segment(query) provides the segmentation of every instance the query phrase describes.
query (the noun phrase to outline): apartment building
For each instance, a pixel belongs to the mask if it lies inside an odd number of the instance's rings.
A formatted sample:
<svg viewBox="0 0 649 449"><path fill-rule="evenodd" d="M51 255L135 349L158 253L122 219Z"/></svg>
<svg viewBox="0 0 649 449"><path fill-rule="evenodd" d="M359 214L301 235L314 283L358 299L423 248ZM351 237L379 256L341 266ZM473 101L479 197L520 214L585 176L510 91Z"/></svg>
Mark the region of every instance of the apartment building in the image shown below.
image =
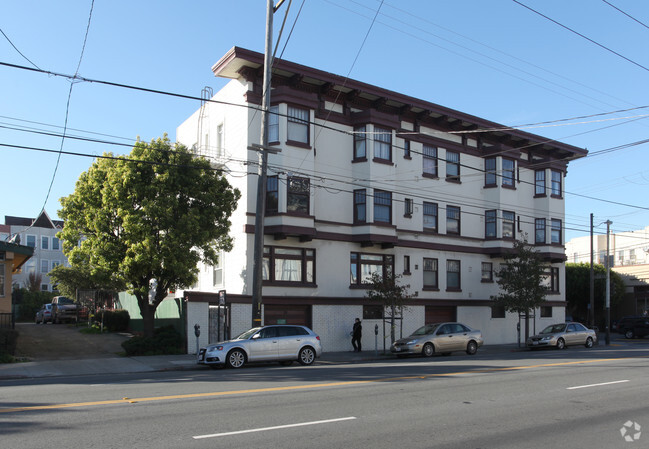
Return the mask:
<svg viewBox="0 0 649 449"><path fill-rule="evenodd" d="M42 211L38 218L31 218L11 216L5 216L6 237L1 240L9 239L14 242L33 248L34 252L32 257L23 265L21 271L13 276L12 284L24 288L28 282L30 273L39 274L41 278L40 285L41 291L53 291L53 286L48 274L51 269L60 264L67 264L67 259L62 250L62 244L56 235L63 228L63 221L57 220L52 220L46 212Z"/></svg>
<svg viewBox="0 0 649 449"><path fill-rule="evenodd" d="M422 324L455 319L483 331L487 344L516 342L519 317L492 306L491 296L499 293L495 275L514 239L523 236L541 252L548 265L548 303L535 314L536 325L565 319L564 260L564 187L568 161L586 155L586 150L514 129L429 102L280 59L273 63L269 141L279 152L269 155L264 240L263 323L307 324L322 337L324 351L351 350L349 333L355 317L363 319L363 348L374 349L376 326L380 349L389 334L382 308L366 300L367 280L372 272L400 274L399 282L417 293L397 321L397 335L407 335ZM231 220L234 250L223 255L218 266L202 266L197 285L181 293L187 303L188 329L201 325L201 345L220 338L213 330L227 328L233 336L251 326L253 249L259 154L248 147L260 143L263 54L234 47L212 67L214 74L231 80L177 129L177 139L222 169L243 197Z"/></svg>

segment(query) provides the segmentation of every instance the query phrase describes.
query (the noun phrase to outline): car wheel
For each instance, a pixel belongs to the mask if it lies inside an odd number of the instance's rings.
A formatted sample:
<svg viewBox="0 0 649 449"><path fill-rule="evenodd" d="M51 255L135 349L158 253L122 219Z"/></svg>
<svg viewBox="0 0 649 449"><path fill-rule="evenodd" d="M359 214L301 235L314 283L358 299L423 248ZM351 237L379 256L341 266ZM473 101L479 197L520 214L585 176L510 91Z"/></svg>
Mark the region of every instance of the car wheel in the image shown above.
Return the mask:
<svg viewBox="0 0 649 449"><path fill-rule="evenodd" d="M633 330L630 329L625 332L625 336L627 339L631 339L635 337L634 336Z"/></svg>
<svg viewBox="0 0 649 449"><path fill-rule="evenodd" d="M432 343L426 343L423 348L422 351L423 356L427 357L431 357L435 352L434 347Z"/></svg>
<svg viewBox="0 0 649 449"><path fill-rule="evenodd" d="M226 359L226 363L229 368L241 368L245 364L246 360L245 354L242 350L236 349L229 352Z"/></svg>
<svg viewBox="0 0 649 449"><path fill-rule="evenodd" d="M280 365L284 366L288 366L292 365L293 361L291 360L287 360L283 361L279 361Z"/></svg>
<svg viewBox="0 0 649 449"><path fill-rule="evenodd" d="M304 366L313 364L313 363L315 359L315 351L310 347L305 347L300 350L298 357L298 361L301 365L305 365Z"/></svg>
<svg viewBox="0 0 649 449"><path fill-rule="evenodd" d="M593 346L593 339L590 337L589 336L586 340L585 345L586 348L592 348Z"/></svg>
<svg viewBox="0 0 649 449"><path fill-rule="evenodd" d="M565 341L561 338L560 337L557 341L556 347L560 350L565 349Z"/></svg>
<svg viewBox="0 0 649 449"><path fill-rule="evenodd" d="M467 345L466 353L469 355L475 355L477 351L478 347L477 343L474 341L470 341Z"/></svg>

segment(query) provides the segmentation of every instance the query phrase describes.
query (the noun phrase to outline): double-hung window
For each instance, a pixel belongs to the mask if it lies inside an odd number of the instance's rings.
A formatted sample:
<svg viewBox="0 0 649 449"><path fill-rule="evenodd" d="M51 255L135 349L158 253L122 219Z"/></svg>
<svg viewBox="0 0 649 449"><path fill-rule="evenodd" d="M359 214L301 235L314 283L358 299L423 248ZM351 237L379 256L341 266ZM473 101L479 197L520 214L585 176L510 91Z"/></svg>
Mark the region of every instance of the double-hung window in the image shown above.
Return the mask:
<svg viewBox="0 0 649 449"><path fill-rule="evenodd" d="M266 205L266 214L278 214L278 176L268 176L267 179Z"/></svg>
<svg viewBox="0 0 649 449"><path fill-rule="evenodd" d="M562 197L562 173L553 169L551 172L551 195L555 197Z"/></svg>
<svg viewBox="0 0 649 449"><path fill-rule="evenodd" d="M386 223L391 224L392 206L392 196L391 192L384 191L378 190L374 190L374 222Z"/></svg>
<svg viewBox="0 0 649 449"><path fill-rule="evenodd" d="M433 232L438 232L438 204L429 202L423 202L423 227L424 231Z"/></svg>
<svg viewBox="0 0 649 449"><path fill-rule="evenodd" d="M31 248L36 248L36 236L34 235L27 235L26 238L26 246L33 247Z"/></svg>
<svg viewBox="0 0 649 449"><path fill-rule="evenodd" d="M315 250L306 248L266 247L264 247L263 274L263 278L264 282L291 284L315 284Z"/></svg>
<svg viewBox="0 0 649 449"><path fill-rule="evenodd" d="M446 179L449 181L460 182L460 153L446 150Z"/></svg>
<svg viewBox="0 0 649 449"><path fill-rule="evenodd" d="M354 128L354 149L353 160L364 160L367 156L366 152L367 146L367 139L366 126L359 126Z"/></svg>
<svg viewBox="0 0 649 449"><path fill-rule="evenodd" d="M41 249L47 250L48 248L49 250L49 237L47 236L41 236Z"/></svg>
<svg viewBox="0 0 649 449"><path fill-rule="evenodd" d="M546 187L545 174L545 170L536 170L535 173L535 196L541 196L546 195Z"/></svg>
<svg viewBox="0 0 649 449"><path fill-rule="evenodd" d="M59 238L55 237L52 237L52 250L56 250L56 251L60 250L60 242Z"/></svg>
<svg viewBox="0 0 649 449"><path fill-rule="evenodd" d="M394 256L390 255L364 254L364 253L351 252L350 257L350 284L354 286L367 285L371 283L372 273L378 273L382 278L386 278L386 275L392 279L394 275Z"/></svg>
<svg viewBox="0 0 649 449"><path fill-rule="evenodd" d="M268 124L269 122L268 129L268 139L269 143L279 143L279 106L271 106L269 109Z"/></svg>
<svg viewBox="0 0 649 449"><path fill-rule="evenodd" d="M446 234L460 234L460 208L455 206L447 206L446 211Z"/></svg>
<svg viewBox="0 0 649 449"><path fill-rule="evenodd" d="M485 168L485 186L496 186L497 184L496 158L494 157L484 158Z"/></svg>
<svg viewBox="0 0 649 449"><path fill-rule="evenodd" d="M423 145L423 149L422 153L423 159L423 172L424 176L434 177L438 177L438 164L437 147L429 145Z"/></svg>
<svg viewBox="0 0 649 449"><path fill-rule="evenodd" d="M514 238L515 215L514 212L506 211L502 211L502 238Z"/></svg>
<svg viewBox="0 0 649 449"><path fill-rule="evenodd" d="M382 128L375 126L374 129L375 133L374 136L374 158L380 160L391 161L392 137L392 131L388 129Z"/></svg>
<svg viewBox="0 0 649 449"><path fill-rule="evenodd" d="M353 191L354 199L354 223L366 223L366 189L358 189Z"/></svg>
<svg viewBox="0 0 649 449"><path fill-rule="evenodd" d="M310 196L310 182L309 178L297 177L287 177L287 212L292 213L309 214Z"/></svg>
<svg viewBox="0 0 649 449"><path fill-rule="evenodd" d="M562 224L561 220L555 219L551 219L551 243L554 244L561 244L562 242Z"/></svg>
<svg viewBox="0 0 649 449"><path fill-rule="evenodd" d="M47 260L41 260L41 267L40 272L44 274L45 274L49 272L49 261Z"/></svg>
<svg viewBox="0 0 649 449"><path fill-rule="evenodd" d="M497 238L497 210L486 210L485 213L485 238Z"/></svg>
<svg viewBox="0 0 649 449"><path fill-rule="evenodd" d="M309 110L290 106L288 106L287 117L288 126L287 127L287 137L288 141L298 142L300 143L309 144Z"/></svg>
<svg viewBox="0 0 649 449"><path fill-rule="evenodd" d="M481 265L481 282L493 282L493 264L490 262L482 262Z"/></svg>
<svg viewBox="0 0 649 449"><path fill-rule="evenodd" d="M410 218L412 216L413 212L413 199L411 198L405 198L404 203L404 217Z"/></svg>
<svg viewBox="0 0 649 449"><path fill-rule="evenodd" d="M502 158L502 185L508 187L514 187L515 173L515 164L514 160L510 159Z"/></svg>
<svg viewBox="0 0 649 449"><path fill-rule="evenodd" d="M546 244L546 220L543 218L536 218L535 221L535 244Z"/></svg>
<svg viewBox="0 0 649 449"><path fill-rule="evenodd" d="M447 260L447 290L457 290L461 289L460 273L460 269L461 265L459 260Z"/></svg>
<svg viewBox="0 0 649 449"><path fill-rule="evenodd" d="M423 258L423 287L426 289L439 289L438 280L438 259L434 258Z"/></svg>
<svg viewBox="0 0 649 449"><path fill-rule="evenodd" d="M405 141L404 139L404 158L409 159L411 159L411 141L406 139Z"/></svg>

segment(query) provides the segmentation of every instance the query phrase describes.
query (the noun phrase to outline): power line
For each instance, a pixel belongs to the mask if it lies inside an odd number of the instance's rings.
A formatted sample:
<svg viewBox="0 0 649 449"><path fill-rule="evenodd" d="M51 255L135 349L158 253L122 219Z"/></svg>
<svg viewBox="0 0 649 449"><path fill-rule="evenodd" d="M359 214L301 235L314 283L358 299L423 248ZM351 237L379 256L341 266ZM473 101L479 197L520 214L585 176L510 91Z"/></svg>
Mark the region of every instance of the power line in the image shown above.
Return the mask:
<svg viewBox="0 0 649 449"><path fill-rule="evenodd" d="M649 26L617 7L606 0L601 0L605 3L631 19L643 26L649 29Z"/></svg>
<svg viewBox="0 0 649 449"><path fill-rule="evenodd" d="M524 4L517 0L511 0L514 2L546 19L567 30L583 38L605 50L645 70L645 71L649 71L649 68L646 67L605 46L582 34L567 26L562 24L555 20Z"/></svg>
<svg viewBox="0 0 649 449"><path fill-rule="evenodd" d="M40 70L40 67L39 67L20 51L14 44L2 29L0 29L0 33L2 33L2 34L13 48L26 60L36 68Z"/></svg>

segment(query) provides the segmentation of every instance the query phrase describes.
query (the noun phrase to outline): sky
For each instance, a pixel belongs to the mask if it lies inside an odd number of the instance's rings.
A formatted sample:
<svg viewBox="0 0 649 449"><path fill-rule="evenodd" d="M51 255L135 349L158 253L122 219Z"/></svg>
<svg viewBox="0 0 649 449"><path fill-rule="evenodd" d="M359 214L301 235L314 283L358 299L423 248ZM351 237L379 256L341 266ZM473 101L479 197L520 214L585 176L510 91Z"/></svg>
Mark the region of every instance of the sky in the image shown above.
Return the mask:
<svg viewBox="0 0 649 449"><path fill-rule="evenodd" d="M649 223L649 143L641 143L649 133L649 2L634 0L525 0L286 0L274 15L274 44L283 59L415 97L501 124L520 129L589 150L588 157L570 162L565 183L566 239L588 236L592 212L597 235L606 232L605 220L612 220L611 233L644 229ZM3 3L0 16L0 186L0 216L36 217L44 207L51 218L58 218L59 199L73 193L77 178L105 151L126 155L137 138L148 142L166 133L175 141L175 128L200 107L200 101L117 87L85 80L106 81L200 98L204 86L217 91L228 81L214 77L211 68L233 45L264 53L266 1L78 0L59 1L25 0ZM60 137L65 129L66 135L108 142L102 143Z"/></svg>

